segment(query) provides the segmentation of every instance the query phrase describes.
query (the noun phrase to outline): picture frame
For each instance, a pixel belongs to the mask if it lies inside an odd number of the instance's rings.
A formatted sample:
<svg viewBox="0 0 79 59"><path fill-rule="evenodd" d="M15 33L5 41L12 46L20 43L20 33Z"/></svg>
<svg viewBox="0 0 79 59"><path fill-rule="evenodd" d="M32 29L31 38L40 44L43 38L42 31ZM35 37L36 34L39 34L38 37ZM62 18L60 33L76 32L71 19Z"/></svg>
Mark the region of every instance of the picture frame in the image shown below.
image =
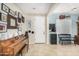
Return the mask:
<svg viewBox="0 0 79 59"><path fill-rule="evenodd" d="M18 23L21 23L22 21L22 16L20 12L18 12Z"/></svg>
<svg viewBox="0 0 79 59"><path fill-rule="evenodd" d="M10 29L17 29L17 18L9 14L8 13L7 20L7 28Z"/></svg>
<svg viewBox="0 0 79 59"><path fill-rule="evenodd" d="M18 18L22 18L22 15L19 11L18 14Z"/></svg>
<svg viewBox="0 0 79 59"><path fill-rule="evenodd" d="M18 18L18 23L21 23L21 18Z"/></svg>
<svg viewBox="0 0 79 59"><path fill-rule="evenodd" d="M4 22L0 22L0 33L8 32L7 31L7 24Z"/></svg>
<svg viewBox="0 0 79 59"><path fill-rule="evenodd" d="M0 14L0 21L8 22L7 21L7 14L1 13Z"/></svg>
<svg viewBox="0 0 79 59"><path fill-rule="evenodd" d="M25 19L22 15L22 21L24 24Z"/></svg>
<svg viewBox="0 0 79 59"><path fill-rule="evenodd" d="M19 12L15 11L15 15L18 19L18 13Z"/></svg>
<svg viewBox="0 0 79 59"><path fill-rule="evenodd" d="M13 10L9 9L9 14L13 16L15 16L15 12Z"/></svg>
<svg viewBox="0 0 79 59"><path fill-rule="evenodd" d="M7 6L3 3L1 5L1 10L2 10L7 13L9 13L9 7Z"/></svg>

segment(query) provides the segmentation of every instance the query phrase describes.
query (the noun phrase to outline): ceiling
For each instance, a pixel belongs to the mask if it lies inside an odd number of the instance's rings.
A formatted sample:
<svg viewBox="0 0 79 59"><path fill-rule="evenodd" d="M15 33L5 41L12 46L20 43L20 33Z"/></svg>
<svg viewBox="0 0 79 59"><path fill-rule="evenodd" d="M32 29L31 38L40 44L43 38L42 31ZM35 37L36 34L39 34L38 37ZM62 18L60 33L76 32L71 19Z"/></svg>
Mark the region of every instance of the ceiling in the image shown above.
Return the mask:
<svg viewBox="0 0 79 59"><path fill-rule="evenodd" d="M78 14L79 12L79 3L61 3L57 5L53 11L53 13L73 13Z"/></svg>
<svg viewBox="0 0 79 59"><path fill-rule="evenodd" d="M40 14L44 15L48 13L50 9L53 4L51 3L16 3L15 5L21 9L24 13L29 14Z"/></svg>

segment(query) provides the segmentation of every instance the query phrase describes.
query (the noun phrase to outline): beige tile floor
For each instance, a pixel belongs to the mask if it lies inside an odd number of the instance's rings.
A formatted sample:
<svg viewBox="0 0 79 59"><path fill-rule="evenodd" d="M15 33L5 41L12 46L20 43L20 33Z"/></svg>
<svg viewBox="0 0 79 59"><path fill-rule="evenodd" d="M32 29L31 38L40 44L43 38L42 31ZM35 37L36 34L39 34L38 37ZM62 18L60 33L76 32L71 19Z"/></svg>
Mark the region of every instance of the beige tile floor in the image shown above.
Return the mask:
<svg viewBox="0 0 79 59"><path fill-rule="evenodd" d="M41 44L30 44L29 50L27 54L26 52L26 56L79 56L79 45L74 46L76 45L55 45Z"/></svg>

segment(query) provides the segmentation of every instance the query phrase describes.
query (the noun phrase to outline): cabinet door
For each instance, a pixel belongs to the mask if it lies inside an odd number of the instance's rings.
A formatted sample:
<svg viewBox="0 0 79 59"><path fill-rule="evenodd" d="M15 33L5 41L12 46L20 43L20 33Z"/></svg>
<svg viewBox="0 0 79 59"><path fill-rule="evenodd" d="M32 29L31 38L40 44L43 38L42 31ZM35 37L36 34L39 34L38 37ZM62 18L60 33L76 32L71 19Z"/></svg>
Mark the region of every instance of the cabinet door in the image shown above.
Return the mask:
<svg viewBox="0 0 79 59"><path fill-rule="evenodd" d="M50 34L50 43L53 44L57 44L57 34Z"/></svg>

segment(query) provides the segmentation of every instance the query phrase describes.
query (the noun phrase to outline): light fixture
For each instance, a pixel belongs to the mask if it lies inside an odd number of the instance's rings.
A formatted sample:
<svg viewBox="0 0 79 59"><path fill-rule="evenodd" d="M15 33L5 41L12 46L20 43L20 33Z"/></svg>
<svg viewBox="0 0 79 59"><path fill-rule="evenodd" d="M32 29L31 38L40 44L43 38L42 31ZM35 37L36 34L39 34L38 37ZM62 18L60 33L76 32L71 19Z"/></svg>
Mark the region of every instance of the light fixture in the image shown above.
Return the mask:
<svg viewBox="0 0 79 59"><path fill-rule="evenodd" d="M37 8L32 8L34 10Z"/></svg>
<svg viewBox="0 0 79 59"><path fill-rule="evenodd" d="M72 11L76 11L77 9L78 8L73 8Z"/></svg>

